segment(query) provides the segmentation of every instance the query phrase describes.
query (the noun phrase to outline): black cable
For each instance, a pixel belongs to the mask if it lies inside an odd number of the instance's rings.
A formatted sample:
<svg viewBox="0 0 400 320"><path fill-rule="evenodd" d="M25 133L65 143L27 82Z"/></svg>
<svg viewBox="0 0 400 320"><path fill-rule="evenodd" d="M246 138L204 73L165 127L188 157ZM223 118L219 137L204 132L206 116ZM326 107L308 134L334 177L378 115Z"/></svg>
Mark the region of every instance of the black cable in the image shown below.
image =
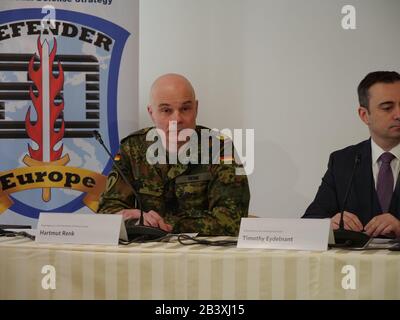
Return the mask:
<svg viewBox="0 0 400 320"><path fill-rule="evenodd" d="M128 245L132 243L138 243L159 242L163 242L167 241L176 236L179 243L183 245L196 245L198 244L210 246L237 246L237 240L213 240L199 239L190 236L186 234L178 234L180 235L173 234L169 234L161 238L150 240L145 239L145 237L140 237L127 241L119 240L119 245Z"/></svg>
<svg viewBox="0 0 400 320"><path fill-rule="evenodd" d="M2 229L0 229L0 238L1 236L8 237L12 237L21 236L27 238L28 238L34 241L36 237L24 231L20 232L9 231Z"/></svg>
<svg viewBox="0 0 400 320"><path fill-rule="evenodd" d="M233 246L237 245L237 240L216 240L212 241L204 239L197 239L188 235L184 234L180 234L179 236L178 234L178 240L180 244L185 245L193 245L200 244L210 246ZM190 242L183 242L185 241L192 241Z"/></svg>
<svg viewBox="0 0 400 320"><path fill-rule="evenodd" d="M145 235L137 237L128 241L122 240L120 238L119 243L121 245L128 245L132 243L141 243L158 242L162 242L176 236L177 235L171 234L166 234L168 235L155 239L147 239Z"/></svg>

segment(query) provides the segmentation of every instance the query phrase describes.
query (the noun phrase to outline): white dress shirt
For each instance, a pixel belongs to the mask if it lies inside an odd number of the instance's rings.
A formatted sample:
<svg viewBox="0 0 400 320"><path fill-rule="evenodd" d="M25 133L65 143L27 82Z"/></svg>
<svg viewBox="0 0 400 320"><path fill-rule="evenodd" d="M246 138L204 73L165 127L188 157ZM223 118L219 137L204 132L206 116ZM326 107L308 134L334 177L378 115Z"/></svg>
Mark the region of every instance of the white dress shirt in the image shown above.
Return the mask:
<svg viewBox="0 0 400 320"><path fill-rule="evenodd" d="M381 165L381 161L380 160L378 161L379 157L385 152L381 147L376 144L372 138L371 139L372 164L373 175L375 184L375 188L376 188L379 171ZM399 143L396 147L392 148L389 152L396 157L391 161L391 167L393 174L394 180L394 184L393 188L395 188L397 181L400 169L400 145Z"/></svg>

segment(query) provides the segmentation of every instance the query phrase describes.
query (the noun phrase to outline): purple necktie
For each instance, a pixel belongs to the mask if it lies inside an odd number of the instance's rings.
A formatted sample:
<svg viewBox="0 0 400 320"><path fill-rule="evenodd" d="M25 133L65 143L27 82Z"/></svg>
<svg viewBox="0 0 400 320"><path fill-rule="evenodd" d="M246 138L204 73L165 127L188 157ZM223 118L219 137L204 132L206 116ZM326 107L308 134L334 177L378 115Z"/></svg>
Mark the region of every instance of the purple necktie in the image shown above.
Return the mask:
<svg viewBox="0 0 400 320"><path fill-rule="evenodd" d="M377 193L378 197L383 213L388 212L393 192L394 182L393 173L390 164L395 157L394 155L388 152L384 152L379 158L381 162L377 182Z"/></svg>

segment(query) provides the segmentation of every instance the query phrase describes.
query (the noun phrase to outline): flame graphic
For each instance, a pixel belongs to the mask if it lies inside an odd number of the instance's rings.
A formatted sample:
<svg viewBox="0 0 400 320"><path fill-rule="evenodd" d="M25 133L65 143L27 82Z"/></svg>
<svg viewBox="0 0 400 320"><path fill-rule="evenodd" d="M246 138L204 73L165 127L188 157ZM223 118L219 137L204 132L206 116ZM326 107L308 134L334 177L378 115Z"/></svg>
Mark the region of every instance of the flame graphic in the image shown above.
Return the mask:
<svg viewBox="0 0 400 320"><path fill-rule="evenodd" d="M28 72L30 77L38 91L37 97L33 91L33 86L30 87L30 94L37 116L37 120L35 124L32 124L31 117L31 107L29 107L25 120L26 128L27 133L30 139L34 141L38 145L38 149L34 149L28 144L29 153L31 158L38 161L43 161L43 134L42 130L43 126L43 120L42 113L43 111L42 96L44 90L42 80L42 45L39 36L37 43L40 60L40 65L37 71L34 68L34 55L29 62ZM49 57L49 78L50 82L49 95L50 99L49 103L50 107L50 161L55 161L60 159L63 149L63 144L56 151L55 148L56 144L62 140L64 136L65 124L63 119L61 119L61 127L57 132L55 127L56 121L60 116L64 109L64 101L57 105L55 99L62 89L64 81L64 73L60 62L58 62L58 69L59 73L57 77L53 74L53 65L57 49L57 43L55 38L54 41L54 45Z"/></svg>

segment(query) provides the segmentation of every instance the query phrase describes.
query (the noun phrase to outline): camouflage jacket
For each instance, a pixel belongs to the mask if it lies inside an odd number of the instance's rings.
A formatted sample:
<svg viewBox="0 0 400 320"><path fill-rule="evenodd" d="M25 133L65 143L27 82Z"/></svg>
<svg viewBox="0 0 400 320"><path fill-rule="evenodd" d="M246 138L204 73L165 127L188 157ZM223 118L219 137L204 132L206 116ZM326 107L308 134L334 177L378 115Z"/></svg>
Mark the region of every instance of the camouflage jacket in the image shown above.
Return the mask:
<svg viewBox="0 0 400 320"><path fill-rule="evenodd" d="M146 134L151 128L146 128L132 134L121 141L120 150L115 159L136 190L140 195L143 212L153 210L160 214L166 222L172 225L174 233L191 232L198 232L202 235L238 235L240 219L247 216L250 197L248 182L246 175L237 175L235 170L242 167L233 160L230 164L226 163L227 158L224 149L227 139L225 138L220 139L220 153L217 154L219 164L212 164L211 137L210 140L209 164L190 164L185 165L181 163L173 164L156 164L150 165L146 158L147 148L155 142L146 140ZM115 213L124 209L137 208L137 203L134 194L114 168L108 176L107 186L100 200L98 213ZM199 135L201 129L211 130L197 125L196 131ZM201 151L200 145L197 150Z"/></svg>

